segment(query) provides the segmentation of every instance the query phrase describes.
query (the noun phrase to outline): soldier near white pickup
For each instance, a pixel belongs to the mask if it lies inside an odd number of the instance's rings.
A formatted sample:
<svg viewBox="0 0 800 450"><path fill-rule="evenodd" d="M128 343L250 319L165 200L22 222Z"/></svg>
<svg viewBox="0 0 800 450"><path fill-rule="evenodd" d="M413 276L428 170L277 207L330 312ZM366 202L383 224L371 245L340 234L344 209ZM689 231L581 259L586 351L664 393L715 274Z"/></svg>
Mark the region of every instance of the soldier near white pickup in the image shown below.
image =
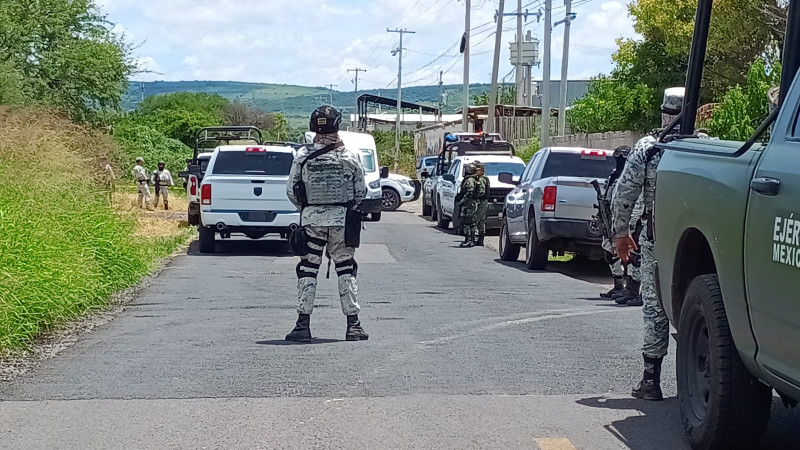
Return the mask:
<svg viewBox="0 0 800 450"><path fill-rule="evenodd" d="M359 322L358 285L356 278L358 266L354 258L355 248L346 244L346 227L349 215L359 217L357 225L360 229L360 214L347 214L357 208L366 195L363 169L357 155L346 148L338 134L341 115L334 107L323 106L313 112L310 123L310 130L315 133L313 146L303 148L297 152L287 183L287 194L290 200L301 212L301 229L294 232L306 233L304 254L296 269L298 280L298 319L294 330L285 337L287 341L307 341L311 340L310 321L316 295L317 279L325 250L335 265L338 278L338 287L342 311L347 317L346 340L352 341L369 339Z"/></svg>
<svg viewBox="0 0 800 450"><path fill-rule="evenodd" d="M149 210L153 210L150 204L151 196L149 186L149 179L147 170L144 166L144 161L142 157L136 157L136 164L132 171L132 176L137 184L138 196L138 207L141 208L145 207Z"/></svg>
<svg viewBox="0 0 800 450"><path fill-rule="evenodd" d="M157 208L160 199L163 199L164 209L168 211L169 188L174 186L174 181L169 170L165 168L165 163L161 160L158 164L158 169L153 172L152 178L155 188L155 198L153 204L154 208Z"/></svg>

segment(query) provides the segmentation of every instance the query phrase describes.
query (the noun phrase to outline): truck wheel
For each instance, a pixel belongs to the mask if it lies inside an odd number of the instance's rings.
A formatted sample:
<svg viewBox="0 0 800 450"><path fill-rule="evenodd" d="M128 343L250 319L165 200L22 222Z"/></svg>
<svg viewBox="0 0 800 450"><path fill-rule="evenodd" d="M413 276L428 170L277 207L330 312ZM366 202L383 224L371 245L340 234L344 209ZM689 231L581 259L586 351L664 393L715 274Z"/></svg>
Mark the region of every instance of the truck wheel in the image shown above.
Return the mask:
<svg viewBox="0 0 800 450"><path fill-rule="evenodd" d="M194 226L199 225L200 221L200 217L199 214L188 214L188 224L192 226Z"/></svg>
<svg viewBox="0 0 800 450"><path fill-rule="evenodd" d="M432 208L431 206L426 204L426 198L425 194L423 194L422 207L422 212L423 216L430 216L432 213Z"/></svg>
<svg viewBox="0 0 800 450"><path fill-rule="evenodd" d="M739 449L758 448L769 418L772 398L772 389L761 383L749 373L741 360L732 338L717 275L699 275L689 285L683 303L678 329L676 362L679 405L690 443L693 449Z"/></svg>
<svg viewBox="0 0 800 450"><path fill-rule="evenodd" d="M202 253L215 253L215 233L213 228L206 227L202 225L198 227L199 237L199 251Z"/></svg>
<svg viewBox="0 0 800 450"><path fill-rule="evenodd" d="M517 244L512 243L509 236L507 223L504 219L501 226L499 241L499 254L502 261L517 261L521 250L521 246Z"/></svg>
<svg viewBox="0 0 800 450"><path fill-rule="evenodd" d="M539 240L536 230L535 218L531 217L528 226L528 238L526 248L526 265L529 270L545 270L549 255L549 250L546 245Z"/></svg>
<svg viewBox="0 0 800 450"><path fill-rule="evenodd" d="M440 204L438 201L436 205L437 211L436 217L438 227L445 230L449 228L450 223L450 219L445 219L443 212L441 211Z"/></svg>
<svg viewBox="0 0 800 450"><path fill-rule="evenodd" d="M382 212L373 212L375 213L371 213L370 216L371 221L376 222L380 221L382 216Z"/></svg>
<svg viewBox="0 0 800 450"><path fill-rule="evenodd" d="M382 209L385 211L394 211L398 209L402 202L400 196L394 189L390 188L382 188Z"/></svg>

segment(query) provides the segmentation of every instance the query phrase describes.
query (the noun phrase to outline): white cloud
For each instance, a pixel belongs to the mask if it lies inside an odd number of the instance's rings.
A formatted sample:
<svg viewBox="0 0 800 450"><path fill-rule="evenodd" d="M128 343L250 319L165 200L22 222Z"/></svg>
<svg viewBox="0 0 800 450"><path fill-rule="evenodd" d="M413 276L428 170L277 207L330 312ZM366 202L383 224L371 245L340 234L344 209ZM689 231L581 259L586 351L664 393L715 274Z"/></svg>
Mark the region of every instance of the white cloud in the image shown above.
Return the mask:
<svg viewBox="0 0 800 450"><path fill-rule="evenodd" d="M458 44L464 28L463 3L446 0L270 0L98 0L119 30L137 45L149 70L164 73L156 78L170 80L192 79L267 82L309 85L338 84L341 90L350 90L353 76L345 70L356 67L366 68L368 72L360 74L359 88L393 88L397 72L397 58L389 53L397 46L398 34L385 32L387 27L409 29L417 33L404 35L404 83L436 84L440 70L444 72L444 83L461 82L463 66L458 55ZM571 76L608 72L615 37L634 35L625 4L620 1L608 1L602 4L592 3L576 8L579 15L573 25L570 65ZM494 2L485 2L483 7L472 12L473 48L470 79L475 82L489 82L492 62ZM508 42L514 39L514 31L505 31L502 38L500 77L509 71ZM561 30L558 26L553 35L553 74L558 75L561 56ZM526 27L535 30L540 40L543 27L532 19ZM514 18L506 18L506 30L514 26ZM432 62L436 56L444 53L445 57ZM557 7L553 21L560 18Z"/></svg>

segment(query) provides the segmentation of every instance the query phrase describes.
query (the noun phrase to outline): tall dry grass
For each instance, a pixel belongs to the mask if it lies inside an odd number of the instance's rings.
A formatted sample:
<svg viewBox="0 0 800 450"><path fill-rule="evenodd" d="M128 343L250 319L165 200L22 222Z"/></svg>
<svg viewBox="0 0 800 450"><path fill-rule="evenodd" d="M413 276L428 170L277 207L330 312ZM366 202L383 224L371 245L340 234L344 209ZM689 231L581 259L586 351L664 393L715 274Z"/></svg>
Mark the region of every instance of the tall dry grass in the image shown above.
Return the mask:
<svg viewBox="0 0 800 450"><path fill-rule="evenodd" d="M158 258L172 251L178 243L186 240L186 234L154 237L144 237L137 233L138 218L134 215L122 213L113 206L104 168L117 150L108 136L73 123L49 111L28 109L10 112L0 109L0 354L27 346L40 333L92 310L106 306L112 293L132 286L152 269Z"/></svg>

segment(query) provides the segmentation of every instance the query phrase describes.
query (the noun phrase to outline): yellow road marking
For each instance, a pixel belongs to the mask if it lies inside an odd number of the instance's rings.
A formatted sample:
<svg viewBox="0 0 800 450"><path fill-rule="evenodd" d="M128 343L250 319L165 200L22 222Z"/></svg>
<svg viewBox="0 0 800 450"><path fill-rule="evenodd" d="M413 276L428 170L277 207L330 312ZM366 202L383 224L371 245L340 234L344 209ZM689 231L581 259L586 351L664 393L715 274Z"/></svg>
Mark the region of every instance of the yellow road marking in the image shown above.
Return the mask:
<svg viewBox="0 0 800 450"><path fill-rule="evenodd" d="M541 439L536 439L536 442L540 450L577 450L568 439L560 438L543 438Z"/></svg>

